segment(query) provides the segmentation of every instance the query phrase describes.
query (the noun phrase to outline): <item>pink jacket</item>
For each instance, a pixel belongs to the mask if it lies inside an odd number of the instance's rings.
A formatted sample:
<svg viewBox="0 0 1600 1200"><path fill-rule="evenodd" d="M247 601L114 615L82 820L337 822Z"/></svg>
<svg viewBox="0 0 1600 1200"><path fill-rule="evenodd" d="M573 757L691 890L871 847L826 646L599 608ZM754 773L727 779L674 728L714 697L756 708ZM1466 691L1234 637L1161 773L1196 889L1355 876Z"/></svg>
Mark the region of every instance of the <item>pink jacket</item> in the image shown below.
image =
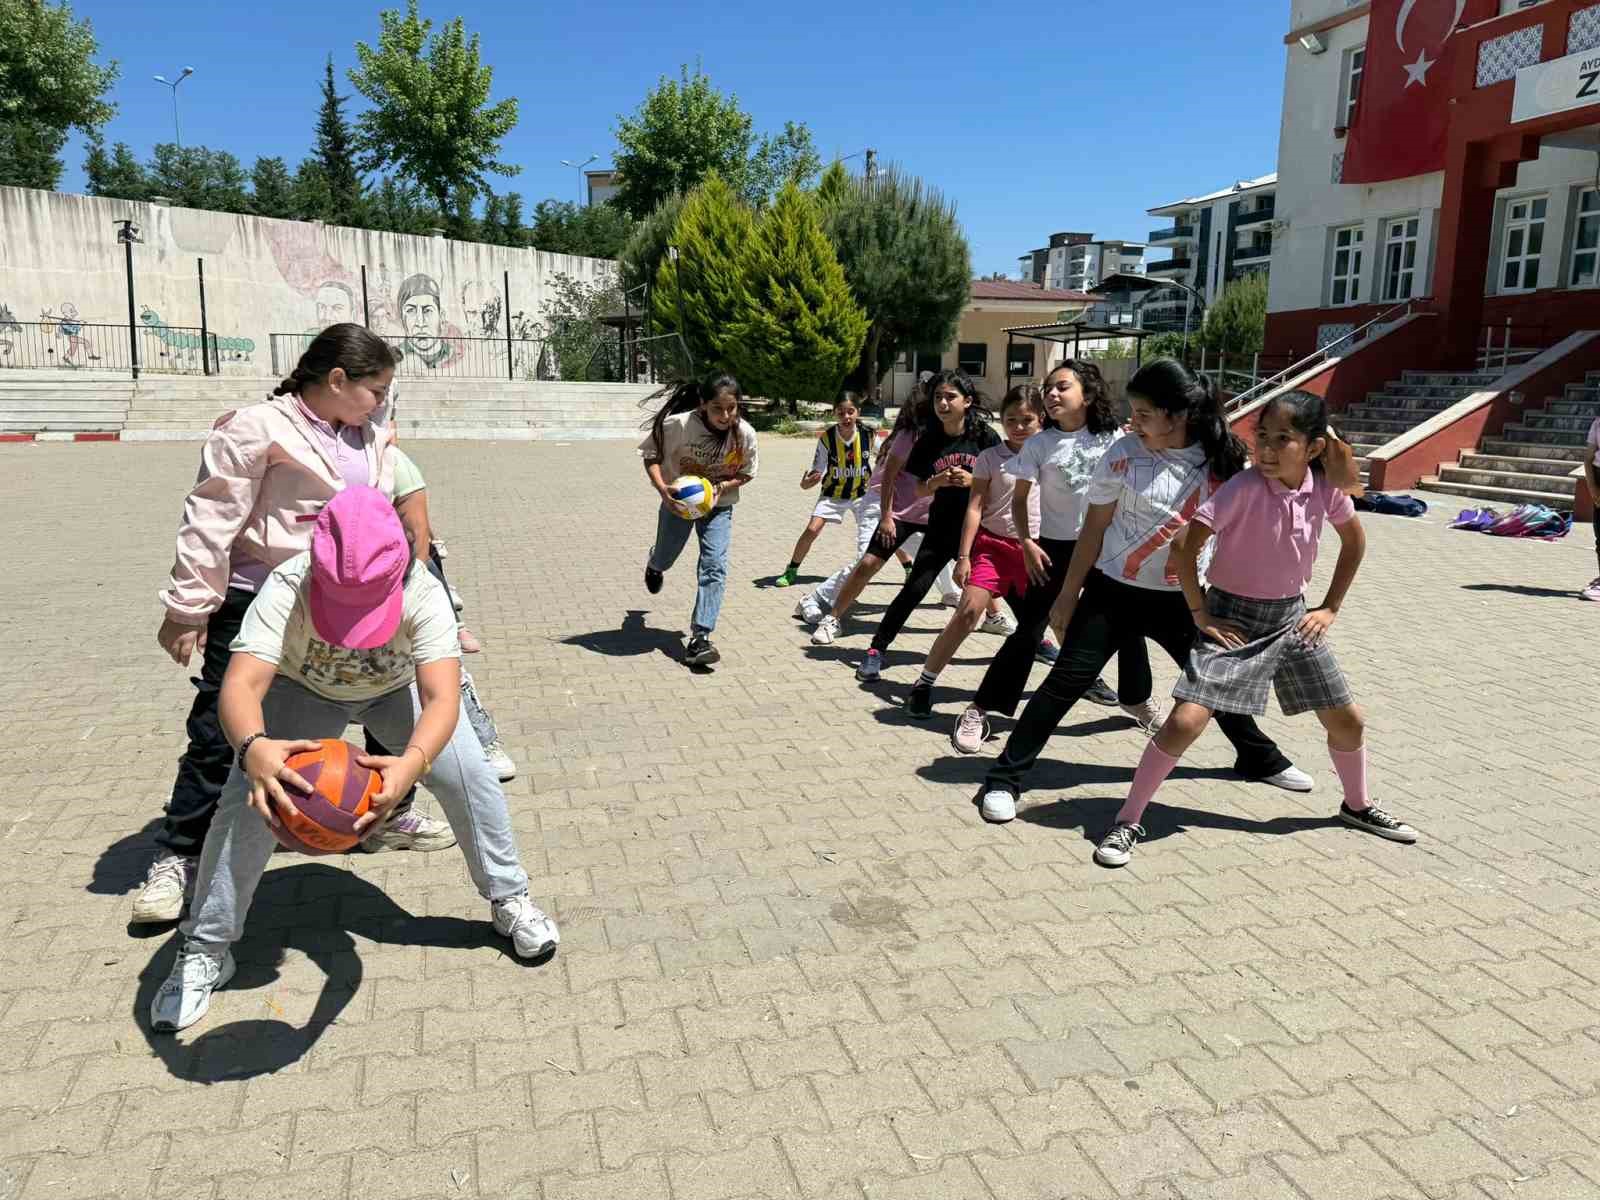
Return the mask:
<svg viewBox="0 0 1600 1200"><path fill-rule="evenodd" d="M170 584L159 597L174 622L203 626L224 601L234 552L273 568L309 547L316 516L328 500L345 486L344 479L316 433L297 410L293 396L283 396L225 414L215 424L204 445L197 483L185 501ZM384 453L393 436L389 426L368 424L362 430L372 485L393 496L393 456Z"/></svg>

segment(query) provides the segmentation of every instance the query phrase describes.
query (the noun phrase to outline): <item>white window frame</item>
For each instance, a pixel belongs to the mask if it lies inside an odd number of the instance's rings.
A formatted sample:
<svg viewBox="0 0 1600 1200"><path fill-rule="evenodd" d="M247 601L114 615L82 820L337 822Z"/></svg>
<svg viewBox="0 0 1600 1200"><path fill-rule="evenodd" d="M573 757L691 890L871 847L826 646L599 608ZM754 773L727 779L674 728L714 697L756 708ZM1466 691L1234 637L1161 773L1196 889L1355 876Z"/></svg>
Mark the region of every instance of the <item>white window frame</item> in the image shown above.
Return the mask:
<svg viewBox="0 0 1600 1200"><path fill-rule="evenodd" d="M1364 71L1365 44L1345 50L1341 65L1339 108L1341 115L1339 125L1347 130L1352 126Z"/></svg>
<svg viewBox="0 0 1600 1200"><path fill-rule="evenodd" d="M1416 294L1416 278L1420 262L1420 214L1409 214L1385 219L1382 256L1379 261L1379 283L1383 302L1395 302L1413 298Z"/></svg>
<svg viewBox="0 0 1600 1200"><path fill-rule="evenodd" d="M1587 187L1580 189L1574 199L1573 249L1569 258L1567 277L1569 288L1600 288L1600 188ZM1580 271L1587 269L1587 279L1580 278ZM1588 245L1583 244L1587 233Z"/></svg>
<svg viewBox="0 0 1600 1200"><path fill-rule="evenodd" d="M1365 261L1365 228L1362 223L1331 229L1329 260L1329 303L1333 308L1361 304L1364 279L1363 269ZM1345 254L1344 271L1340 270L1340 254ZM1341 284L1344 288L1343 298L1339 297Z"/></svg>
<svg viewBox="0 0 1600 1200"><path fill-rule="evenodd" d="M1549 195L1541 194L1511 198L1505 201L1497 291L1501 294L1526 294L1538 289L1540 272L1545 249L1549 208Z"/></svg>

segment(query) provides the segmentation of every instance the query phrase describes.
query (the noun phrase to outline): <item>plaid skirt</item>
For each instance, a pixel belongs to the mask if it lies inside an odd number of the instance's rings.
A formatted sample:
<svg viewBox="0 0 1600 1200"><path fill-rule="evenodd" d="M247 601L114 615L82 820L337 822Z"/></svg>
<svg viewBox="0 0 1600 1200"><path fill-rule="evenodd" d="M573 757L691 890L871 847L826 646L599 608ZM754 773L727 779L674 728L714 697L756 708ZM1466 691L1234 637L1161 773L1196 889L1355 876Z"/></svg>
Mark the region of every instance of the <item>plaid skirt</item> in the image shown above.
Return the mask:
<svg viewBox="0 0 1600 1200"><path fill-rule="evenodd" d="M1259 716L1266 712L1268 684L1274 688L1284 716L1350 704L1354 697L1327 639L1316 645L1306 645L1295 631L1307 610L1302 596L1271 600L1247 598L1211 587L1205 599L1211 616L1234 623L1242 628L1245 644L1233 650L1202 636L1196 643L1173 694L1175 700L1193 702L1215 711Z"/></svg>

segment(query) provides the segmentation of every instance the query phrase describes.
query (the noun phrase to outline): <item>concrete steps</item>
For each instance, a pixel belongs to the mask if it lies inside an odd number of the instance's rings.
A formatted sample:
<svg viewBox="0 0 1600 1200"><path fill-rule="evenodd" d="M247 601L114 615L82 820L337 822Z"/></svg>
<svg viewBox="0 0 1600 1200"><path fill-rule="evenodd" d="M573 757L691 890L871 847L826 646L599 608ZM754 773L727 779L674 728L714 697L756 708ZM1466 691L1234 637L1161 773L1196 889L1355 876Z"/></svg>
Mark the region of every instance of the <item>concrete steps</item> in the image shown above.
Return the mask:
<svg viewBox="0 0 1600 1200"><path fill-rule="evenodd" d="M1438 476L1425 476L1417 483L1418 490L1439 493L1493 502L1506 509L1522 504L1541 504L1559 510L1569 510L1574 502L1572 493L1547 492L1455 482L1444 478L1452 468L1447 468Z"/></svg>
<svg viewBox="0 0 1600 1200"><path fill-rule="evenodd" d="M1565 462L1569 469L1582 463L1586 456L1582 442L1574 444L1542 444L1532 441L1520 441L1504 437L1496 439L1485 439L1479 448L1483 454L1510 458L1524 458L1549 461L1560 460Z"/></svg>

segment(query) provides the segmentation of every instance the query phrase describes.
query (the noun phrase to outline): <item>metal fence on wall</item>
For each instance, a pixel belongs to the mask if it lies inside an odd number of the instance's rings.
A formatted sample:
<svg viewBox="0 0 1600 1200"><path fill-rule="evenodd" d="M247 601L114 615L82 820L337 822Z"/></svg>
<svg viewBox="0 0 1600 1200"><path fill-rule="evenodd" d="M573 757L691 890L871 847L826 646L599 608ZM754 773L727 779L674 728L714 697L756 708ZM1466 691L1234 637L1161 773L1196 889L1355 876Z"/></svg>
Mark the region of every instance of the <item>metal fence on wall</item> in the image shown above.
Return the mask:
<svg viewBox="0 0 1600 1200"><path fill-rule="evenodd" d="M400 358L395 374L399 378L417 378L531 380L551 378L553 373L543 340L511 337L471 337L452 334L432 337L384 337ZM317 335L313 333L275 333L270 335L271 372L281 377L289 374Z"/></svg>
<svg viewBox="0 0 1600 1200"><path fill-rule="evenodd" d="M155 374L206 375L220 373L219 337L198 328L142 325L130 329L128 325L95 324L59 319L39 322L0 321L0 368L83 370L129 372L135 370Z"/></svg>

